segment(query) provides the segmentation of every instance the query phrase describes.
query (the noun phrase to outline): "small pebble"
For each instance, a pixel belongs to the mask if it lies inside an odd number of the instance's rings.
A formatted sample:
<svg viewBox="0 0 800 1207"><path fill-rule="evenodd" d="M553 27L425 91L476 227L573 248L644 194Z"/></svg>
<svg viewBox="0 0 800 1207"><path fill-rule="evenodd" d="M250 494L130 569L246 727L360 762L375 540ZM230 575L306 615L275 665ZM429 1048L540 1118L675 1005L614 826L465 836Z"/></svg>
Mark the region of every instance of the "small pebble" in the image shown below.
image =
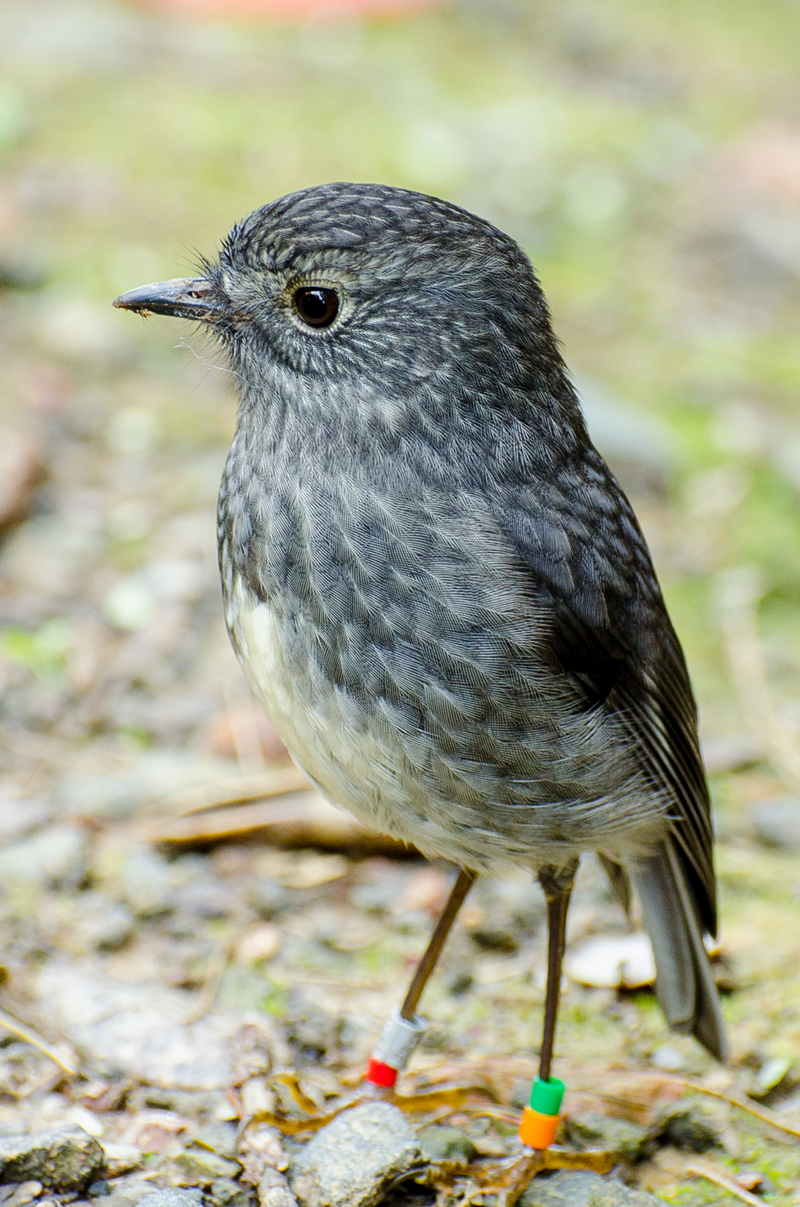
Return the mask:
<svg viewBox="0 0 800 1207"><path fill-rule="evenodd" d="M674 1046L665 1044L651 1052L650 1061L655 1067L668 1072L677 1072L686 1069L686 1060L682 1053Z"/></svg>
<svg viewBox="0 0 800 1207"><path fill-rule="evenodd" d="M454 1128L443 1126L432 1126L424 1129L419 1135L419 1142L423 1157L431 1162L446 1161L469 1162L478 1155L475 1145L469 1136Z"/></svg>
<svg viewBox="0 0 800 1207"><path fill-rule="evenodd" d="M193 1192L189 1190L164 1188L145 1195L138 1201L139 1207L198 1207L198 1203L202 1203L202 1195L197 1191Z"/></svg>
<svg viewBox="0 0 800 1207"><path fill-rule="evenodd" d="M630 1188L615 1179L604 1178L597 1174L586 1171L562 1171L535 1178L519 1200L518 1207L663 1207L663 1203L648 1192Z"/></svg>
<svg viewBox="0 0 800 1207"><path fill-rule="evenodd" d="M3 1207L22 1207L26 1204L37 1198L43 1189L42 1183L35 1180L31 1180L19 1184L9 1197L4 1200Z"/></svg>
<svg viewBox="0 0 800 1207"><path fill-rule="evenodd" d="M250 1207L252 1200L249 1188L232 1179L225 1178L216 1180L211 1184L209 1196L217 1207Z"/></svg>
<svg viewBox="0 0 800 1207"><path fill-rule="evenodd" d="M260 1180L258 1188L258 1195L260 1207L298 1207L298 1200L292 1192L284 1175L271 1167L267 1167Z"/></svg>
<svg viewBox="0 0 800 1207"><path fill-rule="evenodd" d="M175 1164L180 1166L188 1185L204 1185L220 1178L236 1178L241 1171L241 1165L237 1162L223 1158L214 1153L195 1147L191 1147L174 1157Z"/></svg>
<svg viewBox="0 0 800 1207"><path fill-rule="evenodd" d="M282 934L278 927L273 924L264 922L244 932L236 944L236 958L245 963L250 963L270 960L279 952L282 944Z"/></svg>

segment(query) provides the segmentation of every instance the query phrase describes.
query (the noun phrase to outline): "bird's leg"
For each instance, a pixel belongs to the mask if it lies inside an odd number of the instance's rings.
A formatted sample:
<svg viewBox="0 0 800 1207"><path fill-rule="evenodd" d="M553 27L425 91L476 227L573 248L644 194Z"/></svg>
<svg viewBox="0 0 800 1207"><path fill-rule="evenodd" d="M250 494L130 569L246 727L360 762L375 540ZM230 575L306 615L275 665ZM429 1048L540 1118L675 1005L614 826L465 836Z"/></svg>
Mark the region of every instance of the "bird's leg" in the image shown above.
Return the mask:
<svg viewBox="0 0 800 1207"><path fill-rule="evenodd" d="M393 1013L387 1023L378 1045L369 1060L365 1080L379 1086L390 1087L394 1085L399 1071L404 1067L424 1029L424 1025L416 1014L416 1008L440 955L452 926L463 902L477 875L473 870L461 870L455 882L423 956L418 965L401 1008Z"/></svg>
<svg viewBox="0 0 800 1207"><path fill-rule="evenodd" d="M577 856L562 868L546 865L538 871L538 878L546 897L548 924L548 955L544 1023L540 1058L539 1075L534 1083L529 1107L525 1110L520 1130L520 1137L525 1145L538 1150L546 1149L554 1140L558 1125L559 1111L564 1090L563 1082L550 1078L560 991L568 908L578 862Z"/></svg>

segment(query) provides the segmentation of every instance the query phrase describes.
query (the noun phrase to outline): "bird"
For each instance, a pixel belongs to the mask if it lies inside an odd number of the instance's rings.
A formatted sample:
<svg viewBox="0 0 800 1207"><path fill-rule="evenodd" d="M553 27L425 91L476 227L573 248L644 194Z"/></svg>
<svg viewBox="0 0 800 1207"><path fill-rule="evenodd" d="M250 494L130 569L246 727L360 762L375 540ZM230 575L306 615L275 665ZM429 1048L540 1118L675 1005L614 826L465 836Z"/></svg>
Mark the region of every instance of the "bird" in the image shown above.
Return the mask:
<svg viewBox="0 0 800 1207"><path fill-rule="evenodd" d="M548 904L548 968L539 1080L550 1083L568 903L579 858L595 852L627 909L633 883L655 953L657 998L672 1029L693 1035L717 1059L726 1060L725 1030L703 935L716 935L717 913L710 800L698 740L697 711L682 649L666 609L647 545L630 503L590 439L537 275L521 246L491 223L448 201L389 185L338 182L310 187L269 202L232 227L216 259L202 260L197 276L141 286L115 300L118 308L197 320L221 343L238 383L240 411L218 498L218 546L226 625L245 676L299 767L327 798L368 824L460 869L447 905L372 1074L377 1084L392 1084L388 1051L416 1028L416 1003L475 876L526 866L537 875Z"/></svg>

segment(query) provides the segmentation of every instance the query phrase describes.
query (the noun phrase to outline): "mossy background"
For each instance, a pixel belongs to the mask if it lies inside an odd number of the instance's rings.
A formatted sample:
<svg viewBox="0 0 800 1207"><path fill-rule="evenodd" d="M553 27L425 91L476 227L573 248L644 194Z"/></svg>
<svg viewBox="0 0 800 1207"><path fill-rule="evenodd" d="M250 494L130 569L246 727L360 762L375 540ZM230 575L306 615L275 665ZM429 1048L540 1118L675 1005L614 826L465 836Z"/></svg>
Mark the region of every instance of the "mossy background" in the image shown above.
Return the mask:
<svg viewBox="0 0 800 1207"><path fill-rule="evenodd" d="M201 335L164 318L143 323L109 305L127 287L192 271L198 252L210 256L234 220L279 194L327 180L383 181L447 197L491 219L519 239L543 280L567 362L582 385L613 399L619 428L644 416L646 474L629 447L618 459L651 545L698 694L719 828L724 950L737 988L726 1000L735 1060L743 1069L784 1056L800 1080L800 868L796 849L771 850L755 840L761 806L797 796L800 754L800 207L800 6L790 0L518 0L456 1L410 17L378 20L331 13L296 20L198 18L110 0L5 0L0 17L0 263L8 279L39 277L38 289L5 291L0 302L0 420L35 431L47 469L25 522L8 533L0 558L2 713L6 771L15 792L50 789L65 769L164 750L206 752L210 723L243 690L224 638L214 582L213 500L236 409L230 379ZM449 1025L485 1026L491 1000L494 1047L537 1041L539 987L508 984L467 1009L433 989L430 1007ZM619 1018L567 999L561 1043L598 1059L618 1042ZM768 716L736 667L744 639L767 678L773 701ZM792 1203L800 1160L774 1149L772 1202ZM638 1012L637 1052L667 1033L648 998L623 1007ZM348 966L392 980L392 960L369 948ZM197 567L198 580L165 580L158 568L177 556ZM778 752L769 726L784 734Z"/></svg>

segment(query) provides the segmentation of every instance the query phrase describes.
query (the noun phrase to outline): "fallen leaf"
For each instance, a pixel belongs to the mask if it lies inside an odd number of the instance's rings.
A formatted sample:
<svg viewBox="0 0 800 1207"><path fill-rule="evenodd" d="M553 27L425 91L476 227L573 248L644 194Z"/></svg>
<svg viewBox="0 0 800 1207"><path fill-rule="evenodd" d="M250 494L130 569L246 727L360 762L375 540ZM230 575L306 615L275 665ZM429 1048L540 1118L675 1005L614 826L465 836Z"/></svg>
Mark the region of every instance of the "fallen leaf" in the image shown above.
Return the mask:
<svg viewBox="0 0 800 1207"><path fill-rule="evenodd" d="M616 936L602 936L589 941L567 955L564 961L565 973L576 983L591 987L615 989L619 988L634 989L654 984L656 970L651 944L648 936L643 931L632 934Z"/></svg>

